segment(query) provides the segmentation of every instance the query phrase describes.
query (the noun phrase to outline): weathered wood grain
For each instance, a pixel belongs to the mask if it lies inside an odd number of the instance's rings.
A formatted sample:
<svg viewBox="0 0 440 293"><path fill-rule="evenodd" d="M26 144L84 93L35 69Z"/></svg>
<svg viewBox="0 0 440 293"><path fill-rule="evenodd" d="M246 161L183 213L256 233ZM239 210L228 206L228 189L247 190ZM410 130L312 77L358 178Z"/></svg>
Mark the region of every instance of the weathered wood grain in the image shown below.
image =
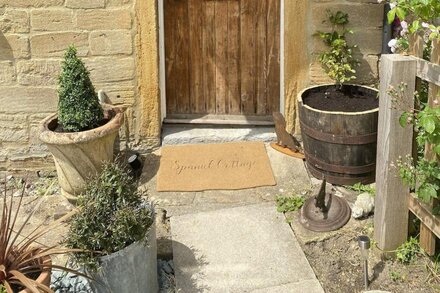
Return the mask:
<svg viewBox="0 0 440 293"><path fill-rule="evenodd" d="M391 251L396 249L400 245L405 242L407 238L408 220L408 206L407 197L409 193L409 188L403 184L398 174L397 168L392 168L390 163L396 163L400 156L404 157L412 152L412 143L413 131L411 127L402 128L399 123L399 117L403 112L392 106L392 99L387 92L390 86L397 88L401 82L405 82L409 86L404 96L408 104L413 103L413 93L415 89L415 80L417 64L413 57L397 55L382 55L380 73L381 78L380 85L379 120L378 129L379 129L377 145L376 184L375 214L374 223L375 228L374 235L380 249L384 251Z"/></svg>
<svg viewBox="0 0 440 293"><path fill-rule="evenodd" d="M240 2L235 0L228 0L228 76L227 99L229 108L228 113L231 114L241 114L241 99L240 86L241 82L240 69Z"/></svg>
<svg viewBox="0 0 440 293"><path fill-rule="evenodd" d="M215 42L215 1L203 1L204 9L203 45L204 74L203 87L204 85L204 93L206 108L207 113L216 113L216 95L215 91L216 87L215 83L216 81L216 72L215 65L216 67Z"/></svg>
<svg viewBox="0 0 440 293"><path fill-rule="evenodd" d="M423 54L424 42L422 37L418 34L410 34L409 37L409 54L412 56L419 58L423 58ZM416 135L413 138L413 149L412 153L413 159L414 164L416 164L418 159L418 144L416 139ZM422 88L422 79L418 77L416 79L416 91L420 92ZM416 109L420 109L420 102L417 100L415 100L414 108Z"/></svg>
<svg viewBox="0 0 440 293"><path fill-rule="evenodd" d="M424 80L425 80L438 86L440 86L440 65L436 64L434 64L425 60L419 58L418 60L417 58L417 76Z"/></svg>
<svg viewBox="0 0 440 293"><path fill-rule="evenodd" d="M280 1L276 0L268 0L267 25L267 74L267 101L269 114L273 112L278 112L280 109L280 19L281 15L280 6Z"/></svg>
<svg viewBox="0 0 440 293"><path fill-rule="evenodd" d="M187 124L198 124L221 125L247 125L270 126L274 125L273 119L268 116L263 116L235 115L227 114L223 115L215 114L171 114L163 121L167 123L178 124L182 123Z"/></svg>
<svg viewBox="0 0 440 293"><path fill-rule="evenodd" d="M431 207L424 204L420 202L417 198L412 195L409 195L408 200L408 205L409 209L413 214L419 218L426 228L427 229L431 231L438 237L440 237L440 219L432 214Z"/></svg>
<svg viewBox="0 0 440 293"><path fill-rule="evenodd" d="M242 0L241 3L241 74L241 94L242 114L252 114L256 112L254 101L255 101L256 87L256 68L255 64L256 56L256 12L255 10L257 1L253 0Z"/></svg>
<svg viewBox="0 0 440 293"><path fill-rule="evenodd" d="M190 63L189 61L190 71L190 80L189 78L190 86L190 101L191 105L190 109L192 113L206 113L206 109L205 98L203 90L203 18L204 14L202 1L198 0L188 0L189 10L189 18L190 24L189 29Z"/></svg>
<svg viewBox="0 0 440 293"><path fill-rule="evenodd" d="M227 109L226 105L227 103L227 93L228 81L227 77L228 55L227 56L228 50L228 1L216 1L215 4L215 35L216 43L215 41L216 69L216 97L216 114L225 114Z"/></svg>
<svg viewBox="0 0 440 293"><path fill-rule="evenodd" d="M422 37L418 34L410 34L408 38L409 44L409 55L421 58L423 57L424 45L424 41Z"/></svg>
<svg viewBox="0 0 440 293"><path fill-rule="evenodd" d="M271 116L272 112L279 110L280 90L280 0L205 0L165 0L165 37L167 110L167 114L236 114Z"/></svg>
<svg viewBox="0 0 440 293"><path fill-rule="evenodd" d="M175 73L176 53L176 47L174 42L176 30L176 11L172 7L174 0L165 0L164 5L164 16L166 20L164 26L164 32L166 36L165 41L166 82L166 86L167 100L166 102L167 106L167 113L177 113L176 85L177 81L177 77Z"/></svg>
<svg viewBox="0 0 440 293"><path fill-rule="evenodd" d="M189 27L188 6L188 1L173 1L173 7L176 11L177 16L176 20L174 46L176 47L175 52L175 66L174 70L176 75L175 79L176 83L174 85L176 89L175 93L177 102L177 113L188 113L190 106L189 79L190 70L189 72L189 48L188 44L189 40L188 27Z"/></svg>
<svg viewBox="0 0 440 293"><path fill-rule="evenodd" d="M267 80L268 76L267 57L267 40L268 36L267 13L268 12L267 5L269 1L259 1L256 10L256 17L257 21L256 32L256 39L257 43L256 50L256 97L255 101L257 114L265 114L268 112L267 97Z"/></svg>

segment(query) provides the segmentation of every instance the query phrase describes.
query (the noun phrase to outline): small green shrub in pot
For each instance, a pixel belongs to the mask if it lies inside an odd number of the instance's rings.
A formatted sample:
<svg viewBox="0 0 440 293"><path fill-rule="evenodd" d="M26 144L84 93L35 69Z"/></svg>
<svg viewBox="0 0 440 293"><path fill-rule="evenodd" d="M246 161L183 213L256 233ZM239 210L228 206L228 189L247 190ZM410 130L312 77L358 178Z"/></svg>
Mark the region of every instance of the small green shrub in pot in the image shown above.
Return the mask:
<svg viewBox="0 0 440 293"><path fill-rule="evenodd" d="M106 163L100 175L93 179L87 184L85 192L78 199L79 212L73 217L66 242L68 247L83 249L91 252L74 254L74 261L90 270L96 271L99 267L99 258L103 255L108 255L123 249L136 241L143 241L154 221L154 216L150 204L145 201L137 190L136 184L123 167L116 163Z"/></svg>
<svg viewBox="0 0 440 293"><path fill-rule="evenodd" d="M99 126L104 117L103 110L101 106L97 95L90 79L89 72L82 60L77 57L77 49L72 45L66 50L62 64L61 73L59 77L59 85L58 122L62 126L64 131L75 132L92 129Z"/></svg>

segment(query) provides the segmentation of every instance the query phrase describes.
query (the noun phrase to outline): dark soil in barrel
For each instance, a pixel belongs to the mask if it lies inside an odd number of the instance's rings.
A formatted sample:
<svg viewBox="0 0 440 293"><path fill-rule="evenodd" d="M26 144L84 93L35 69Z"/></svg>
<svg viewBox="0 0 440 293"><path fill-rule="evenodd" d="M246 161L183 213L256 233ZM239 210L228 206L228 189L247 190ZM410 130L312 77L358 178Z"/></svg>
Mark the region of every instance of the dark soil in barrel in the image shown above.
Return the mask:
<svg viewBox="0 0 440 293"><path fill-rule="evenodd" d="M324 111L345 112L359 112L371 110L377 108L379 105L379 100L376 92L370 89L351 85L345 85L341 88L335 85L330 86L324 86L311 89L303 93L303 103L313 108Z"/></svg>

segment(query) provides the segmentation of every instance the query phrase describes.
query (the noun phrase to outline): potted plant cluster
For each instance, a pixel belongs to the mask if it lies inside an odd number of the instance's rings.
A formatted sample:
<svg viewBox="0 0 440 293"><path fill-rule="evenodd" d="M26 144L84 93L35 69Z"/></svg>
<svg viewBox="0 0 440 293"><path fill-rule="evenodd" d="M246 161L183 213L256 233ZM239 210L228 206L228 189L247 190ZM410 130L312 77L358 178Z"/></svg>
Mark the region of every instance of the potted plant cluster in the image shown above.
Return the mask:
<svg viewBox="0 0 440 293"><path fill-rule="evenodd" d="M5 183L2 206L2 212L0 222L0 292L5 293L29 293L54 292L50 289L51 275L51 271L55 269L83 276L86 276L79 272L63 266L52 264L51 257L68 253L79 252L79 250L65 248L58 246L47 247L38 243L39 238L46 234L69 218L71 214L66 215L49 225L44 227L42 225L29 233L24 232L38 206L37 204L25 219L18 225L19 214L22 206L25 187L19 197L12 197L13 191L9 195Z"/></svg>
<svg viewBox="0 0 440 293"><path fill-rule="evenodd" d="M355 67L359 65L359 61L354 57L354 50L356 46L350 46L347 42L347 35L353 32L346 28L349 21L346 13L339 11L335 13L329 12L329 20L333 27L333 32L316 32L329 49L319 55L319 60L327 73L336 83L314 86L304 89L298 96L300 124L307 166L312 175L320 179L324 179L333 184L350 185L360 182L365 184L374 182L375 174L376 149L378 114L378 90L364 86L347 83L355 79Z"/></svg>
<svg viewBox="0 0 440 293"><path fill-rule="evenodd" d="M152 205L142 198L132 177L118 163L105 163L101 173L87 184L85 191L78 197L78 213L73 216L66 242L68 247L88 252L73 253L73 260L78 265L84 267L93 280L90 286L97 292L114 293L125 292L158 292L157 267L157 253L154 210Z"/></svg>
<svg viewBox="0 0 440 293"><path fill-rule="evenodd" d="M97 95L90 79L89 72L82 61L77 55L77 51L74 46L70 46L65 53L60 76L58 94L59 94L58 113L48 117L42 122L40 138L48 147L54 158L62 194L72 202L76 202L76 196L83 191L87 179L100 171L104 162L112 161L114 144L119 129L123 122L123 109L100 103Z"/></svg>

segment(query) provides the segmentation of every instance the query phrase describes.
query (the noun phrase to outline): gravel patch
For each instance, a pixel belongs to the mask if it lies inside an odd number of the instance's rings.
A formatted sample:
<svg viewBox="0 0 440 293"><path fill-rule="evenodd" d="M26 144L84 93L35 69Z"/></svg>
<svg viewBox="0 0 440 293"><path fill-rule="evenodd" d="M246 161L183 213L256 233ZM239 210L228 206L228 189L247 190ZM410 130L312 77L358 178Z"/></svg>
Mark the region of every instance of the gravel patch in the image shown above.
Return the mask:
<svg viewBox="0 0 440 293"><path fill-rule="evenodd" d="M51 285L52 290L56 293L94 293L90 287L89 282L86 278L69 273L58 271L52 272ZM159 288L159 293L172 293L176 292L175 288L174 265L172 260L166 260L158 259L158 268Z"/></svg>
<svg viewBox="0 0 440 293"><path fill-rule="evenodd" d="M51 289L56 293L68 293L72 292L79 293L93 293L86 278L69 273L62 272L58 271L53 271L51 278Z"/></svg>
<svg viewBox="0 0 440 293"><path fill-rule="evenodd" d="M158 267L159 291L161 293L172 293L176 292L175 284L174 265L173 260L168 260L170 261L158 259Z"/></svg>

